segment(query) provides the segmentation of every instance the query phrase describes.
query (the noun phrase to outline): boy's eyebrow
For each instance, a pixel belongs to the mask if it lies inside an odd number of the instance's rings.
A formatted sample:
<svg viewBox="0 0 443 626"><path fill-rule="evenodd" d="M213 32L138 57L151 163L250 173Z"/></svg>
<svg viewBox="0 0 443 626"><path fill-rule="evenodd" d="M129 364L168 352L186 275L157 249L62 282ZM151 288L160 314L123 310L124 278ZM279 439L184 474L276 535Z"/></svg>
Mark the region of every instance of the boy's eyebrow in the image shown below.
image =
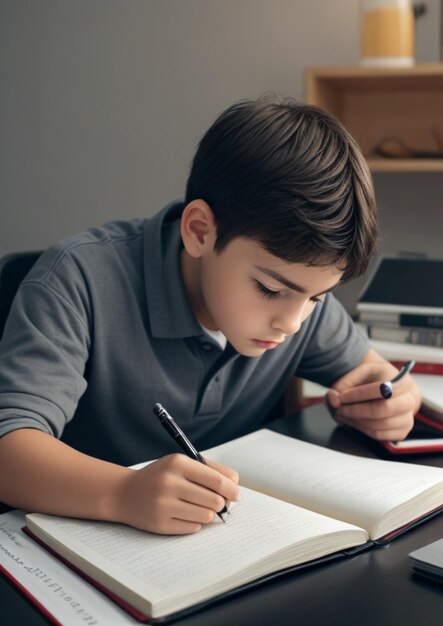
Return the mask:
<svg viewBox="0 0 443 626"><path fill-rule="evenodd" d="M293 290L306 295L309 291L304 288L289 280L277 272L273 270L256 265L254 267L263 273L276 280L284 285L289 288ZM337 283L326 290L314 295L313 298L327 293L335 289L340 282L340 279Z"/></svg>

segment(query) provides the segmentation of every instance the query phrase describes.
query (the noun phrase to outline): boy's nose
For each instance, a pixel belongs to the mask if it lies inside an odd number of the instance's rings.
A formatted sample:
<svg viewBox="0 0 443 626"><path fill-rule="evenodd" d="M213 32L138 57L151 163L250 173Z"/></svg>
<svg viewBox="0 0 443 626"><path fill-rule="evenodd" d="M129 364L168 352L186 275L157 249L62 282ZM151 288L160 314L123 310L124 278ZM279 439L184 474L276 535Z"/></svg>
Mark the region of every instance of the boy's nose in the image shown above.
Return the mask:
<svg viewBox="0 0 443 626"><path fill-rule="evenodd" d="M285 315L282 315L275 319L272 325L273 329L279 330L281 332L285 335L288 336L292 335L298 332L300 328L302 320L302 311L300 310L295 312L289 313Z"/></svg>

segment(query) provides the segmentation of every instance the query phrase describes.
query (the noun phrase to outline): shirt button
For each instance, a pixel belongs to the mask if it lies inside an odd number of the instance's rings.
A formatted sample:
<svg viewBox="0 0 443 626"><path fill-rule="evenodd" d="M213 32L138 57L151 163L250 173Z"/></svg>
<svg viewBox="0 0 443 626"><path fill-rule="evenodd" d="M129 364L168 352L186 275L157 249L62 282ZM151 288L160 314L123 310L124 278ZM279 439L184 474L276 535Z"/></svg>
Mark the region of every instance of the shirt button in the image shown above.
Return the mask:
<svg viewBox="0 0 443 626"><path fill-rule="evenodd" d="M202 345L203 350L207 351L211 351L213 348L212 344L210 343L204 342Z"/></svg>

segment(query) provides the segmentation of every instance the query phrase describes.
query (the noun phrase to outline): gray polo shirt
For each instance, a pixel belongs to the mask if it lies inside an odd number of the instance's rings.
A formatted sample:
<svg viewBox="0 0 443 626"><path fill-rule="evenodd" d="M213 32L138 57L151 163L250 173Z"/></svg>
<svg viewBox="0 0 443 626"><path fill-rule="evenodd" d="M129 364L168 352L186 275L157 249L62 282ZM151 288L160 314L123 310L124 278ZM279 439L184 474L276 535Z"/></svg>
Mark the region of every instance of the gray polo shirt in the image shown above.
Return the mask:
<svg viewBox="0 0 443 626"><path fill-rule="evenodd" d="M69 444L89 454L123 464L132 464L178 450L152 414L152 406L158 401L166 407L199 448L203 449L260 427L294 374L328 385L359 363L368 350L367 341L331 294L303 324L300 331L281 345L259 357L243 357L228 344L225 350L204 331L194 316L182 283L179 262L181 243L179 228L182 204L177 201L150 219L114 222L89 230L53 246L40 259L23 282L15 299L0 346L0 435L21 427L37 428L61 438Z"/></svg>

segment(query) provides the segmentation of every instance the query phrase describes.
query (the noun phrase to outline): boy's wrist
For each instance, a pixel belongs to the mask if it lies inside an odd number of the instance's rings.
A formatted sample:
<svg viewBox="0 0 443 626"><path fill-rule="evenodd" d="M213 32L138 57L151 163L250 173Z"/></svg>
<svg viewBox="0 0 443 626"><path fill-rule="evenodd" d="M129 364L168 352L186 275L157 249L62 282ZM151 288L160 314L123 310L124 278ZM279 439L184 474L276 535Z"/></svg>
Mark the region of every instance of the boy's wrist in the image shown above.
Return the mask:
<svg viewBox="0 0 443 626"><path fill-rule="evenodd" d="M127 498L127 483L135 470L121 466L113 466L113 475L108 483L101 496L99 504L99 518L105 521L124 523L128 523L127 518L127 509L128 505Z"/></svg>

